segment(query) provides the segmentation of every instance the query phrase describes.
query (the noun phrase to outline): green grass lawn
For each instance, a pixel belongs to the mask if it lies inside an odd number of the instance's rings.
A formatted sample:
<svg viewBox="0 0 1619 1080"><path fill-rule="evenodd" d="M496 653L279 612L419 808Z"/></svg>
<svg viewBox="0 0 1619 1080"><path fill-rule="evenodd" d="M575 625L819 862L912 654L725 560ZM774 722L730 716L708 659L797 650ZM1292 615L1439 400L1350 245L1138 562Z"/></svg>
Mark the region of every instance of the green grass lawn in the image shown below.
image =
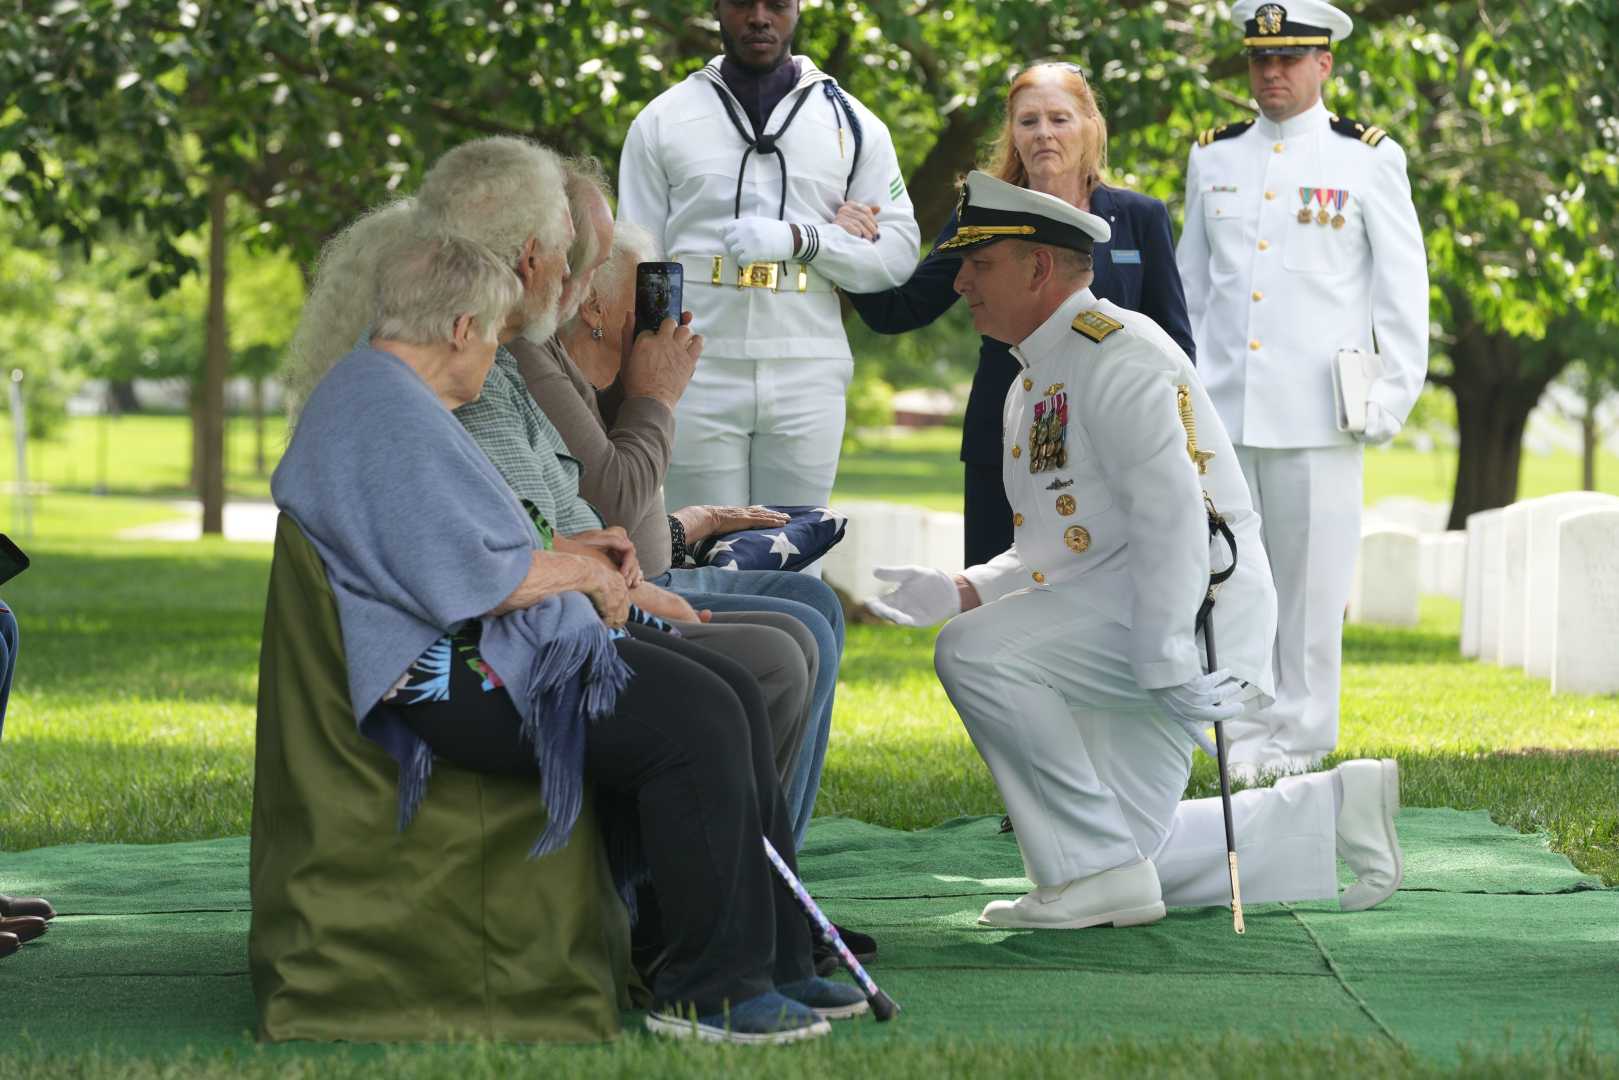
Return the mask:
<svg viewBox="0 0 1619 1080"><path fill-rule="evenodd" d="M269 555L268 544L116 542L118 529L168 516L167 507L151 501L54 494L39 500L31 551L36 565L2 590L22 622L21 658L0 756L0 848L10 850L81 841L149 843L244 834L249 822L257 652ZM1399 756L1406 804L1487 809L1497 822L1544 833L1579 866L1619 883L1619 697L1552 697L1545 681L1459 659L1456 603L1429 599L1418 627L1408 630L1351 627L1347 633L1342 756ZM732 1070L790 1077L863 1071L898 1076L1299 1075L1416 1076L1613 1075L1619 1062L1570 1040L1441 1066L1409 1059L1385 1043L1352 1040L1261 1043L1230 1033L1196 1033L1176 1047L1056 1038L1042 1044L926 1044L858 1051L833 1039L812 1048L757 1055L673 1048L633 1039L599 1052L485 1047L363 1053L348 1064L368 1076L494 1076L520 1070L562 1075L709 1075ZM932 631L851 625L820 811L904 829L1001 809L993 785L931 672ZM332 1059L259 1058L251 1048L231 1059L144 1063L88 1057L57 1058L44 1046L0 1051L0 1076L326 1075ZM846 484L892 498L894 480L882 489L880 466L857 454ZM1214 765L1199 755L1189 793L1215 793ZM910 490L942 470L917 457L917 473L900 481Z"/></svg>

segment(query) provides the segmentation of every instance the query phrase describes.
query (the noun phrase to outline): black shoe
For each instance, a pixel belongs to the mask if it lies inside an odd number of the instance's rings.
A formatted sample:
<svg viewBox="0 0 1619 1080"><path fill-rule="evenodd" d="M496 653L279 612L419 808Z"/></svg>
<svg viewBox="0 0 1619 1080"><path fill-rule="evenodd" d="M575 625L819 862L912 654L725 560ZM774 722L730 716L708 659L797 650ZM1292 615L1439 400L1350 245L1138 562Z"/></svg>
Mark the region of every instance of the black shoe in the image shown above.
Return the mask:
<svg viewBox="0 0 1619 1080"><path fill-rule="evenodd" d="M1009 815L1003 815L998 830L1000 834L1005 834L1015 832L1012 821Z"/></svg>
<svg viewBox="0 0 1619 1080"><path fill-rule="evenodd" d="M862 965L875 963L878 949L875 939L869 935L834 924L845 945ZM840 958L832 946L818 936L814 939L813 958L816 974L825 977L839 970L842 966Z"/></svg>
<svg viewBox="0 0 1619 1080"><path fill-rule="evenodd" d="M49 901L36 897L14 897L0 893L0 917L21 916L33 916L48 920L54 917L56 913Z"/></svg>

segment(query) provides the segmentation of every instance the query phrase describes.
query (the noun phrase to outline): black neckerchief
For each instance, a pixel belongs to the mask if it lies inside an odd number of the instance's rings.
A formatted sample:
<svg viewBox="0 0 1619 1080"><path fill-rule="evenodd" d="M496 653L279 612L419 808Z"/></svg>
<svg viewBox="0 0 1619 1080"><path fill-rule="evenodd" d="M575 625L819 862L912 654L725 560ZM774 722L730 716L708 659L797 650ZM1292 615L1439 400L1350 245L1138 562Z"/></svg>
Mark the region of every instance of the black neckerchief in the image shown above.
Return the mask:
<svg viewBox="0 0 1619 1080"><path fill-rule="evenodd" d="M793 88L799 80L799 66L797 61L789 56L772 71L762 74L750 72L727 57L721 61L720 74L724 82L741 105L752 128L756 140L763 132L765 123L776 106Z"/></svg>
<svg viewBox="0 0 1619 1080"><path fill-rule="evenodd" d="M759 132L757 127L752 135L744 125L743 117L738 115L727 92L728 80L724 74L728 66L733 67L727 58L721 61L719 79L712 84L727 116L746 145L738 170L733 216L740 217L741 197L747 162L750 155L757 151L761 155L775 154L781 171L782 189L777 220L785 220L785 205L789 180L786 160L778 143L808 98L814 84L805 87L799 94L787 116L775 132L767 134ZM790 65L784 64L762 79L769 79ZM773 102L777 105L791 88L790 84ZM790 67L790 72L796 75L797 65L795 60ZM756 103L762 104L764 94L755 96ZM765 112L757 123L762 128Z"/></svg>

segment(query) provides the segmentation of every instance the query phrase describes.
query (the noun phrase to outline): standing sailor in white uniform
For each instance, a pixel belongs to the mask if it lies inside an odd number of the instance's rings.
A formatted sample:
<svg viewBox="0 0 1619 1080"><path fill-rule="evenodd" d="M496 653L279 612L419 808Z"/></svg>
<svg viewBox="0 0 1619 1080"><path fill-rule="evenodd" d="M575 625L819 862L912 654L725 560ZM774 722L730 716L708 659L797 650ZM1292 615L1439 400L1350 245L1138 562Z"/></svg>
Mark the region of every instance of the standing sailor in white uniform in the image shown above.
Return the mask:
<svg viewBox="0 0 1619 1080"><path fill-rule="evenodd" d="M1233 17L1245 26L1251 89L1263 115L1202 133L1189 155L1185 222L1176 254L1198 350L1198 371L1232 439L1263 527L1279 601L1275 705L1231 724L1231 776L1244 779L1311 768L1337 746L1342 625L1360 539L1363 445L1387 442L1401 429L1424 383L1428 353L1428 278L1422 234L1413 205L1403 151L1382 129L1327 112L1320 89L1334 67L1331 46L1351 33L1351 19L1322 0L1236 5ZM1342 430L1335 405L1333 363L1340 349L1376 353L1382 372L1365 392L1363 429Z"/></svg>
<svg viewBox="0 0 1619 1080"><path fill-rule="evenodd" d="M837 469L852 360L834 287L857 292L881 291L905 281L915 267L920 237L889 134L882 122L805 57L790 54L799 0L715 0L725 53L647 105L632 123L624 145L619 174L619 217L650 229L669 258L684 265L685 303L705 341L704 357L679 405L673 458L664 487L668 505L825 504Z"/></svg>
<svg viewBox="0 0 1619 1080"><path fill-rule="evenodd" d="M1069 928L1154 922L1168 905L1216 905L1230 899L1220 799L1181 802L1195 740L1207 744L1206 728L1269 702L1276 602L1255 513L1229 441L1185 353L1149 318L1095 298L1090 291L1092 242L1109 237L1108 223L1063 201L974 172L968 180L952 245L964 255L956 283L981 333L1009 342L1024 371L1007 396L1004 433L1006 490L1014 510L1014 546L988 563L955 574L924 567L881 568L877 574L899 587L870 607L895 622L916 625L952 618L937 638L938 675L1005 798L1034 890L1016 901L991 902L979 922L996 927ZM1232 799L1244 898L1252 902L1336 897L1335 848L1359 878L1339 900L1346 910L1373 906L1398 888L1402 864L1392 821L1399 801L1396 763L1367 760L1241 792ZM1225 669L1203 673L1196 617L1210 582L1211 540L1206 498L1229 523L1240 556L1213 609Z"/></svg>

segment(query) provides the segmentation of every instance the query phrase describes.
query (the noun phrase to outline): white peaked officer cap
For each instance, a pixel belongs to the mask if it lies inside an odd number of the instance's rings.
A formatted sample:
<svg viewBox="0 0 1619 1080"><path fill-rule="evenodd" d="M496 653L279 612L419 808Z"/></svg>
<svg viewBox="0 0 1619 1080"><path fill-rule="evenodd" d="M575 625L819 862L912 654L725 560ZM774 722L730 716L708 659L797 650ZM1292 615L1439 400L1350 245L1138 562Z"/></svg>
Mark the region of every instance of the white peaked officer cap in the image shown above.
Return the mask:
<svg viewBox="0 0 1619 1080"><path fill-rule="evenodd" d="M1110 226L1104 219L1075 207L1060 198L1007 183L976 169L966 179L957 208L957 230L954 236L939 245L935 250L962 250L1006 239L1018 239L1089 253L1097 241L1107 242L1111 236Z"/></svg>
<svg viewBox="0 0 1619 1080"><path fill-rule="evenodd" d="M1317 48L1328 48L1349 36L1353 28L1353 21L1348 15L1322 0L1239 0L1232 9L1232 18L1244 26L1244 44L1250 56L1301 54Z"/></svg>

